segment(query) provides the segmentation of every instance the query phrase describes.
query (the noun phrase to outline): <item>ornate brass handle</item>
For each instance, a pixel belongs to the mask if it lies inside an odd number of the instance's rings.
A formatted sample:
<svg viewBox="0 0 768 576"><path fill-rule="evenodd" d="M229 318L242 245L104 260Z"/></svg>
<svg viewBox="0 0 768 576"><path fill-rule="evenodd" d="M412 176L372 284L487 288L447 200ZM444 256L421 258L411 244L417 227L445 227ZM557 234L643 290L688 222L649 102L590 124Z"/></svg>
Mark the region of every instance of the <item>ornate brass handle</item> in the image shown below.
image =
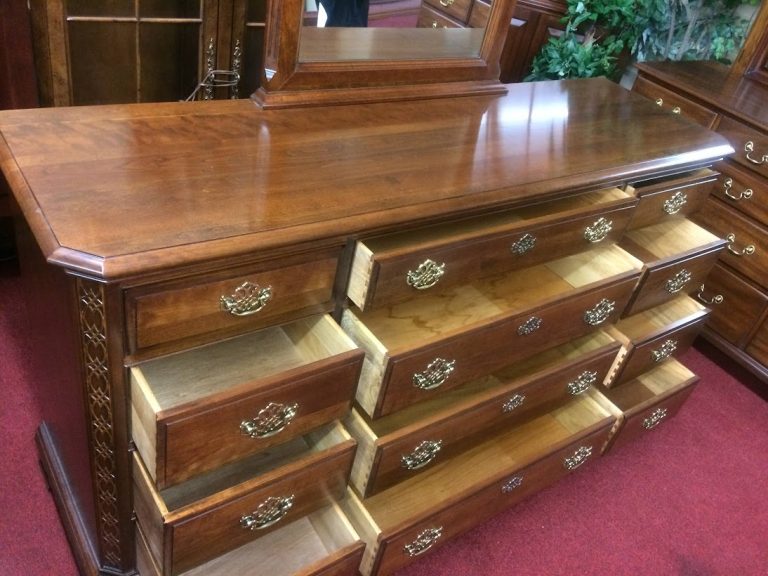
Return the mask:
<svg viewBox="0 0 768 576"><path fill-rule="evenodd" d="M524 403L525 399L525 395L516 394L509 398L502 406L502 413L509 413L518 408Z"/></svg>
<svg viewBox="0 0 768 576"><path fill-rule="evenodd" d="M615 308L615 302L604 298L597 303L592 309L585 311L583 318L586 323L591 326L598 326L607 320Z"/></svg>
<svg viewBox="0 0 768 576"><path fill-rule="evenodd" d="M653 429L660 424L663 419L667 417L667 408L659 408L654 411L646 418L643 421L643 427L647 430Z"/></svg>
<svg viewBox="0 0 768 576"><path fill-rule="evenodd" d="M528 233L526 233L509 246L512 253L519 255L522 255L528 252L534 248L536 243L536 237Z"/></svg>
<svg viewBox="0 0 768 576"><path fill-rule="evenodd" d="M681 269L665 282L665 287L666 291L672 294L679 293L690 280L691 280L692 276L691 272L685 269Z"/></svg>
<svg viewBox="0 0 768 576"><path fill-rule="evenodd" d="M294 495L282 497L270 497L260 504L255 511L248 515L242 516L240 522L241 527L251 530L259 530L264 529L275 524L284 518L293 505L294 499Z"/></svg>
<svg viewBox="0 0 768 576"><path fill-rule="evenodd" d="M672 109L672 113L677 115L681 114L682 111L680 107L678 106L676 106Z"/></svg>
<svg viewBox="0 0 768 576"><path fill-rule="evenodd" d="M753 196L754 192L751 188L747 188L738 194L738 196L731 193L732 188L734 183L732 178L727 178L723 183L723 191L725 195L733 200L738 201L745 199L749 199Z"/></svg>
<svg viewBox="0 0 768 576"><path fill-rule="evenodd" d="M603 217L601 217L591 225L586 227L584 231L584 238L591 243L597 243L605 239L612 229L613 222Z"/></svg>
<svg viewBox="0 0 768 576"><path fill-rule="evenodd" d="M697 293L697 298L701 301L706 304L713 304L717 305L722 303L724 301L724 297L720 294L718 294L709 299L704 296L705 285L702 284L699 289Z"/></svg>
<svg viewBox="0 0 768 576"><path fill-rule="evenodd" d="M432 390L442 385L455 370L456 360L446 360L442 358L437 358L428 364L427 368L422 372L414 374L412 379L414 386L422 390Z"/></svg>
<svg viewBox="0 0 768 576"><path fill-rule="evenodd" d="M663 203L663 211L668 214L671 215L678 213L683 206L687 203L687 195L681 191L678 191Z"/></svg>
<svg viewBox="0 0 768 576"><path fill-rule="evenodd" d="M575 396L581 394L590 388L597 380L597 372L586 370L579 375L576 379L568 383L566 386L570 394Z"/></svg>
<svg viewBox="0 0 768 576"><path fill-rule="evenodd" d="M754 141L747 141L744 147L745 155L746 159L752 163L757 165L761 165L768 162L768 154L763 155L760 159L751 158L750 154L754 151Z"/></svg>
<svg viewBox="0 0 768 576"><path fill-rule="evenodd" d="M660 107L663 105L663 100L662 98L658 98L655 100L655 104Z"/></svg>
<svg viewBox="0 0 768 576"><path fill-rule="evenodd" d="M416 470L422 468L434 460L437 456L442 446L442 440L425 440L420 443L411 453L401 456L401 463L402 467L408 470Z"/></svg>
<svg viewBox="0 0 768 576"><path fill-rule="evenodd" d="M440 538L443 532L443 527L439 525L439 527L427 529L418 534L414 541L404 546L403 550L409 557L415 557L429 550Z"/></svg>
<svg viewBox="0 0 768 576"><path fill-rule="evenodd" d="M521 336L528 335L538 330L542 325L543 321L540 317L532 316L519 326L517 330L517 334Z"/></svg>
<svg viewBox="0 0 768 576"><path fill-rule="evenodd" d="M453 4L455 0L440 0L440 4L445 7L449 7Z"/></svg>
<svg viewBox="0 0 768 576"><path fill-rule="evenodd" d="M419 265L415 271L407 271L406 281L408 285L418 290L424 290L435 286L445 273L445 263L439 264L430 259L426 259L423 263Z"/></svg>
<svg viewBox="0 0 768 576"><path fill-rule="evenodd" d="M521 486L523 482L523 476L514 476L504 483L501 488L502 493L508 493L512 492Z"/></svg>
<svg viewBox="0 0 768 576"><path fill-rule="evenodd" d="M733 254L737 256L746 256L753 255L756 251L754 244L750 244L739 250L733 247L736 237L735 233L731 233L726 236L726 240L728 240L727 249Z"/></svg>
<svg viewBox="0 0 768 576"><path fill-rule="evenodd" d="M667 339L658 349L650 351L653 361L657 363L667 359L676 351L678 344L676 340L671 339Z"/></svg>
<svg viewBox="0 0 768 576"><path fill-rule="evenodd" d="M240 429L242 433L252 438L258 439L267 438L275 435L282 431L292 422L296 415L298 410L298 404L286 405L279 403L270 402L266 407L260 410L255 418L241 422Z"/></svg>
<svg viewBox="0 0 768 576"><path fill-rule="evenodd" d="M587 459L592 455L593 447L581 446L571 456L564 459L564 467L569 470L573 470L584 464Z"/></svg>
<svg viewBox="0 0 768 576"><path fill-rule="evenodd" d="M254 314L262 310L268 303L272 299L273 293L271 286L261 287L258 284L247 281L238 287L231 296L220 296L220 308L225 311L235 316L246 316Z"/></svg>

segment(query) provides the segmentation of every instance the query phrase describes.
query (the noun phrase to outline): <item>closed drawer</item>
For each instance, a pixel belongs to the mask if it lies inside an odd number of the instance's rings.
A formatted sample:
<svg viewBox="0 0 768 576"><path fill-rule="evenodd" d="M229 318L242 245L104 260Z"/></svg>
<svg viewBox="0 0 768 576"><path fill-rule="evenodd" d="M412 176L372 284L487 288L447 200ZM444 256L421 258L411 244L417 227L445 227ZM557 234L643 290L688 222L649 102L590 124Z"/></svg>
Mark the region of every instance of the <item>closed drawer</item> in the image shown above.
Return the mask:
<svg viewBox="0 0 768 576"><path fill-rule="evenodd" d="M429 5L438 11L443 13L465 24L468 20L470 8L472 4L472 0L423 0L424 3Z"/></svg>
<svg viewBox="0 0 768 576"><path fill-rule="evenodd" d="M137 518L146 538L150 555L164 576L180 574L322 508L343 496L354 454L355 443L337 421L302 438L296 439L274 450L263 453L168 489L157 492L138 455L134 454L134 504Z"/></svg>
<svg viewBox="0 0 768 576"><path fill-rule="evenodd" d="M673 218L687 215L696 211L701 207L709 194L717 177L717 173L706 168L686 175L674 178L657 179L631 183L640 201L633 216L629 227L633 229L640 228Z"/></svg>
<svg viewBox="0 0 768 576"><path fill-rule="evenodd" d="M687 399L698 381L698 377L677 361L673 359L631 381L605 392L606 397L624 413L621 427L613 437L608 449L615 449L641 436L649 433L672 418L676 414Z"/></svg>
<svg viewBox="0 0 768 576"><path fill-rule="evenodd" d="M722 172L712 190L712 194L728 205L742 213L756 220L764 226L768 225L768 183L761 178L731 162L723 162L718 165L718 169Z"/></svg>
<svg viewBox="0 0 768 576"><path fill-rule="evenodd" d="M206 471L278 444L345 415L351 404L364 355L328 315L299 320L285 326L270 328L239 338L146 362L131 368L132 436L149 474L158 487L164 488Z"/></svg>
<svg viewBox="0 0 768 576"><path fill-rule="evenodd" d="M633 87L633 91L646 97L654 102L660 107L673 113L680 115L708 128L712 127L717 116L716 113L674 92L660 86L641 76L637 78Z"/></svg>
<svg viewBox="0 0 768 576"><path fill-rule="evenodd" d="M756 359L764 366L768 366L768 321L764 321L746 349L747 353Z"/></svg>
<svg viewBox="0 0 768 576"><path fill-rule="evenodd" d="M617 364L611 379L605 383L610 387L630 380L670 359L684 353L691 345L703 326L709 310L688 296L681 296L671 301L624 319L607 330L624 345L617 359Z"/></svg>
<svg viewBox="0 0 768 576"><path fill-rule="evenodd" d="M768 179L768 135L750 126L728 117L723 116L717 127L717 132L724 136L736 151L730 158L752 171Z"/></svg>
<svg viewBox="0 0 768 576"><path fill-rule="evenodd" d="M426 295L389 307L366 312L348 308L342 319L342 327L366 353L356 400L361 409L371 417L377 418L416 402L427 400L441 392L482 376L518 360L584 335L615 320L624 308L636 283L640 270L640 262L613 244L556 261L472 283L435 295Z"/></svg>
<svg viewBox="0 0 768 576"><path fill-rule="evenodd" d="M337 504L333 504L298 520L197 567L184 572L182 576L224 576L256 574L268 574L272 576L359 576L358 569L365 546ZM139 524L137 522L137 569L142 576L163 576L163 572L151 556L148 543ZM302 543L301 554L296 553L296 542Z"/></svg>
<svg viewBox="0 0 768 576"><path fill-rule="evenodd" d="M501 427L507 428L541 410L549 410L585 393L592 385L604 381L619 349L619 343L603 332L593 334L519 362L483 378L453 390L429 402L404 409L387 417L370 422L354 410L344 424L359 444L350 480L359 495L368 496L421 473L431 467L485 440Z"/></svg>
<svg viewBox="0 0 768 576"><path fill-rule="evenodd" d="M697 294L697 298L712 309L707 321L707 327L715 332L732 344L740 348L744 347L755 330L756 324L768 308L768 296L758 289L723 266L719 264L714 267Z"/></svg>
<svg viewBox="0 0 768 576"><path fill-rule="evenodd" d="M417 27L422 28L457 28L464 27L462 23L453 20L444 14L424 4L422 4L418 17Z"/></svg>
<svg viewBox="0 0 768 576"><path fill-rule="evenodd" d="M313 254L310 259L281 261L277 268L274 263L205 275L199 280L195 278L128 290L126 303L131 352L154 348L170 348L173 343L186 341L187 345L216 339L286 322L296 318L330 311L333 307L332 294L339 251L334 250L327 253Z"/></svg>
<svg viewBox="0 0 768 576"><path fill-rule="evenodd" d="M623 248L644 262L643 275L624 315L629 316L671 300L681 294L689 294L697 290L717 260L725 245L723 240L701 227L685 219L679 219L629 231L619 243Z"/></svg>
<svg viewBox="0 0 768 576"><path fill-rule="evenodd" d="M768 232L765 228L746 218L738 212L716 199L710 198L701 211L694 216L697 222L719 236L727 240L727 249L722 252L721 259L730 266L763 287L768 287L768 276L766 272L768 268Z"/></svg>
<svg viewBox="0 0 768 576"><path fill-rule="evenodd" d="M367 310L402 301L425 292L438 292L467 281L533 265L586 250L598 245L611 243L620 238L630 219L636 201L630 193L614 188L523 209L361 241L357 244L347 295L360 309Z"/></svg>
<svg viewBox="0 0 768 576"><path fill-rule="evenodd" d="M487 3L480 0L474 0L471 10L469 20L469 26L473 28L482 28L486 26L490 13L490 2Z"/></svg>
<svg viewBox="0 0 768 576"><path fill-rule="evenodd" d="M433 468L419 478L404 482L360 502L352 493L343 503L346 512L367 544L360 572L365 576L373 574L388 575L435 549L512 505L598 458L615 422L614 417L587 394L560 409L525 423L459 456Z"/></svg>

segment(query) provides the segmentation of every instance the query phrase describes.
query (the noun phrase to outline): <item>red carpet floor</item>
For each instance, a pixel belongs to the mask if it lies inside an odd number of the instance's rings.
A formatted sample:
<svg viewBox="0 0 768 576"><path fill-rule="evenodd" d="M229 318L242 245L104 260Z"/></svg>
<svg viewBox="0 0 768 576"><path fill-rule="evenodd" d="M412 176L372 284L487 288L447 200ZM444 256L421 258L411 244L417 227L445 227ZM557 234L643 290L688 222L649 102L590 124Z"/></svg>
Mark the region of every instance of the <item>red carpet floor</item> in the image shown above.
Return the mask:
<svg viewBox="0 0 768 576"><path fill-rule="evenodd" d="M768 576L768 404L747 389L739 379L711 360L715 353L692 349L681 360L701 377L701 382L679 415L635 442L581 470L399 572L396 576L558 576L626 576ZM0 421L2 465L0 469L0 576L75 575L76 570L35 456L33 439L38 420L37 406L23 367L32 360L25 344L24 310L19 303L19 285L13 276L0 272Z"/></svg>

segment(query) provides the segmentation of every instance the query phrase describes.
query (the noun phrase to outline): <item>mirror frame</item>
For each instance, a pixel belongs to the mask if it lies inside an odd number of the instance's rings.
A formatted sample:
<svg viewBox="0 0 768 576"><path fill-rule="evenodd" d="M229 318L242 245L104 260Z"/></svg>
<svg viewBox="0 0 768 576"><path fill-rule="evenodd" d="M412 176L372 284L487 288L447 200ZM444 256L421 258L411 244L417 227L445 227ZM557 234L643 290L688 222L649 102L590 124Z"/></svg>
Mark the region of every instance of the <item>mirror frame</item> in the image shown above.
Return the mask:
<svg viewBox="0 0 768 576"><path fill-rule="evenodd" d="M299 61L300 37L303 24L304 0L269 0L267 10L264 63L260 87L251 98L263 108L427 98L476 94L497 94L507 91L499 80L500 70L499 62L515 5L515 0L493 0L478 56L465 58L325 61Z"/></svg>

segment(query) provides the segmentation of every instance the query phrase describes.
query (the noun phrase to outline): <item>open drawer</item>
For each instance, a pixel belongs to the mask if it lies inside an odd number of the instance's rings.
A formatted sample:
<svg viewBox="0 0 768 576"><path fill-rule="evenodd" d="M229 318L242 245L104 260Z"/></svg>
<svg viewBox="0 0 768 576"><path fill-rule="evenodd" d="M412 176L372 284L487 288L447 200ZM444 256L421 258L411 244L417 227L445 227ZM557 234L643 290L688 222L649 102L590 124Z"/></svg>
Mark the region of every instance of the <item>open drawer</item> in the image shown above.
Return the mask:
<svg viewBox="0 0 768 576"><path fill-rule="evenodd" d="M486 440L502 428L509 428L527 418L566 403L606 377L620 347L619 343L601 331L539 354L448 392L429 401L412 406L371 422L355 410L344 423L358 444L350 482L360 496L369 496L411 477Z"/></svg>
<svg viewBox="0 0 768 576"><path fill-rule="evenodd" d="M146 362L131 368L132 436L149 475L160 489L296 437L320 425L345 416L350 407L364 356L330 317L323 315L264 330L231 340Z"/></svg>
<svg viewBox="0 0 768 576"><path fill-rule="evenodd" d="M355 401L369 417L377 418L416 402L427 400L441 392L485 375L513 362L587 334L616 320L628 301L640 273L641 262L614 245L607 246L521 270L462 285L438 295L427 294L399 304L364 312L351 308L344 312L342 328L367 352Z"/></svg>
<svg viewBox="0 0 768 576"><path fill-rule="evenodd" d="M159 492L155 488L139 457L134 452L134 504L138 521L146 537L150 554L164 576L180 574L334 502L344 495L356 445L340 423L336 422L290 442Z"/></svg>
<svg viewBox="0 0 768 576"><path fill-rule="evenodd" d="M408 299L424 291L438 291L465 282L466 278L478 278L537 264L551 259L553 254L564 256L586 250L599 243L613 243L620 237L628 223L637 200L632 195L617 188L610 188L515 210L368 239L357 243L347 295L360 309L366 310Z"/></svg>

